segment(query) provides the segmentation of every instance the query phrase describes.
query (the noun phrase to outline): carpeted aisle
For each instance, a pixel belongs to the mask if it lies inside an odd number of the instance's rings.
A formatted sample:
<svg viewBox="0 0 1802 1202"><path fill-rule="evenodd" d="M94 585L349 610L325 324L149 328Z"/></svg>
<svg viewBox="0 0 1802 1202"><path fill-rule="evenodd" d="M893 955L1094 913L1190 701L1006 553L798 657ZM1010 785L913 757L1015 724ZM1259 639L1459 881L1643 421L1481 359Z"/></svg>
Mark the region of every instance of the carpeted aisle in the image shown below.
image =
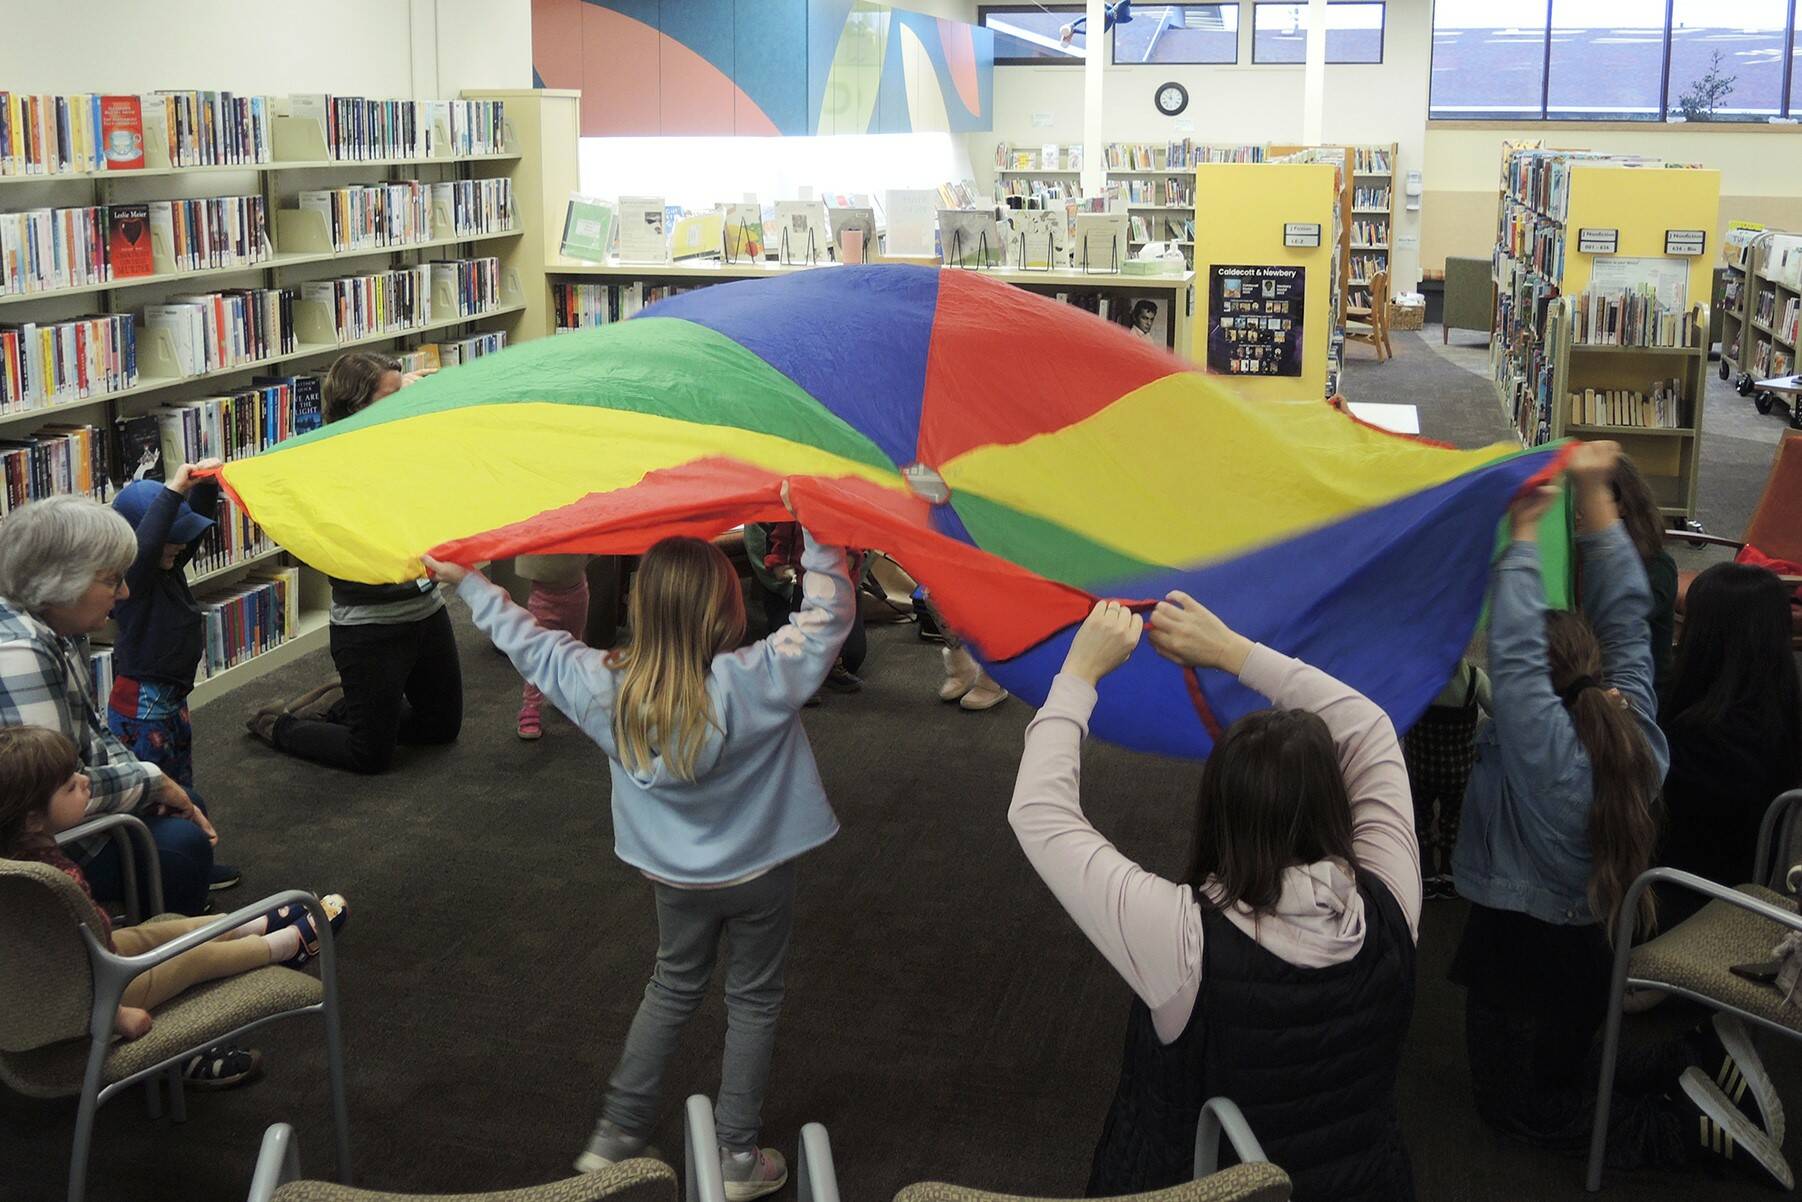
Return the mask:
<svg viewBox="0 0 1802 1202"><path fill-rule="evenodd" d="M222 830L221 855L245 866L245 886L220 898L232 908L292 885L347 893L354 913L340 946L356 1168L366 1187L444 1193L522 1186L563 1177L594 1120L599 1090L643 988L656 943L649 885L612 857L604 757L560 716L537 745L513 737L518 680L454 606L463 652L467 720L457 746L408 754L390 775L369 780L314 768L270 753L243 734L242 719L261 703L298 692L330 671L322 652L197 713L197 772ZM804 717L844 831L803 862L788 994L766 1114L766 1137L792 1156L801 1123L818 1120L830 1129L845 1199L879 1202L910 1181L936 1178L1026 1194L1079 1195L1119 1061L1129 993L1058 908L1022 859L1004 819L1028 709L1017 701L982 716L937 703L938 653L904 628L876 629L863 694L831 698ZM100 1113L91 1197L139 1202L223 1202L245 1196L263 1127L279 1120L298 1126L304 1166L320 1177L332 1172L319 1023L298 1020L255 1036L269 1063L265 1081L228 1094L191 1094L185 1127L147 1120L138 1097L120 1098ZM1461 993L1443 980L1463 905L1434 902L1423 919L1417 1015L1400 1092L1422 1199L1578 1199L1579 1161L1523 1148L1490 1133L1473 1114L1464 1066ZM1084 776L1088 812L1125 850L1158 872L1178 873L1187 850L1198 767L1091 745ZM1346 390L1355 398L1420 403L1426 434L1481 444L1501 432L1488 383L1401 334L1393 363L1365 368L1355 347ZM0 1101L0 1197L33 1202L61 1197L73 1105ZM679 1157L681 1099L715 1089L724 1010L717 996L704 1007L670 1073L659 1145ZM1609 1178L1618 1198L1708 1200L1747 1197L1743 1182L1641 1172ZM1802 1115L1802 1056L1771 1055L1793 1114Z"/></svg>

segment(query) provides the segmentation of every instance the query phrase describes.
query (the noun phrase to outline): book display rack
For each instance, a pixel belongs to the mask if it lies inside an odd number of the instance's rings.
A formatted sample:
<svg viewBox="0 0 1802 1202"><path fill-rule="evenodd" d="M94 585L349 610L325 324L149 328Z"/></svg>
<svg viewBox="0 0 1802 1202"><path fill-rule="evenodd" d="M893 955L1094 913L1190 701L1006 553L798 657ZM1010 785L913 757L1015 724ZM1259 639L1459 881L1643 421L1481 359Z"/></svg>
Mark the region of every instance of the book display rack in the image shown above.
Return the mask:
<svg viewBox="0 0 1802 1202"><path fill-rule="evenodd" d="M138 97L0 97L0 452L9 506L56 492L80 491L106 501L120 483L174 468L169 455L242 457L317 424L317 378L341 351L508 335L529 307L510 253L542 210L521 206L537 164L511 147L512 103L498 96L447 101L381 101L329 96L232 97L222 93L156 93ZM217 642L189 704L200 705L324 643L329 589L321 574L294 563L224 497L216 530L189 574ZM378 297L383 319L373 322L361 302ZM242 621L253 610L280 621Z"/></svg>
<svg viewBox="0 0 1802 1202"><path fill-rule="evenodd" d="M1515 144L1504 147L1492 273L1499 292L1490 349L1491 373L1503 411L1524 444L1534 445L1563 436L1620 440L1640 468L1667 518L1694 522L1707 362L1712 257L1704 248L1717 226L1718 172L1600 154Z"/></svg>

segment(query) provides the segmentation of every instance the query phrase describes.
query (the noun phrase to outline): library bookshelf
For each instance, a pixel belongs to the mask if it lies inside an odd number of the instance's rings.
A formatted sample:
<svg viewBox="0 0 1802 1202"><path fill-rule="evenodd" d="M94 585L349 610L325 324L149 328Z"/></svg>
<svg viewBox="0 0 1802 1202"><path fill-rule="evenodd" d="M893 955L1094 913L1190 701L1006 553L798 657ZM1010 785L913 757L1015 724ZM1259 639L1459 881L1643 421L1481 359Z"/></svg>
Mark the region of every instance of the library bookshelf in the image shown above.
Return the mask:
<svg viewBox="0 0 1802 1202"><path fill-rule="evenodd" d="M0 441L28 446L43 427L80 423L94 427L105 447L104 476L115 483L128 477L113 433L121 423L171 405L243 391L252 377L316 374L348 348L407 348L420 342L504 330L512 340L530 314L528 286L543 279L518 274L518 245L533 243L532 263L542 263L540 233L543 205L522 203L521 192L536 196L536 155L522 152L511 127L515 104L508 99L503 152L363 159L333 158L319 120L291 115L279 97L270 102L268 161L198 166L177 165L156 138L146 139L143 169L0 176L0 214L69 207L131 205L166 200L228 196L261 198L269 254L253 262L185 270L172 260L169 247L153 240L152 273L71 287L0 294L0 325L47 324L102 314L133 316L137 356L136 381L126 388L0 411ZM511 181L513 225L354 250L335 247L323 215L299 208L299 192L416 180L424 184L503 178ZM148 326L144 308L175 296L231 289L293 290L293 344L272 353L204 371L184 371L169 330ZM432 319L345 337L325 305L300 298L309 283L421 265L435 259L473 259L500 258L499 293L477 310L462 302L451 286L432 282ZM265 542L189 576L203 604L241 584L260 567L299 567L299 616L284 642L197 682L189 704L198 707L326 643L330 588L323 575ZM443 206L433 206L433 230L459 229ZM110 485L96 480L96 495L110 496ZM460 99L501 98L466 92Z"/></svg>
<svg viewBox="0 0 1802 1202"><path fill-rule="evenodd" d="M1159 301L1165 321L1167 348L1186 358L1192 358L1190 336L1194 272L1142 276L1065 270L997 269L970 268L975 273L1044 295L1100 298L1115 302L1145 297ZM658 288L679 290L738 280L774 278L805 270L837 270L836 264L726 263L715 261L689 261L669 263L591 263L558 257L545 264L545 274L554 283L602 283L632 289L633 300L649 303Z"/></svg>
<svg viewBox="0 0 1802 1202"><path fill-rule="evenodd" d="M1728 293L1736 303L1729 307L1723 321L1721 372L1723 380L1737 367L1736 387L1742 396L1752 397L1760 414L1787 402L1791 426L1802 430L1802 405L1758 386L1759 382L1796 373L1802 330L1802 235L1766 230L1738 245L1727 243Z"/></svg>
<svg viewBox="0 0 1802 1202"><path fill-rule="evenodd" d="M1369 309L1371 281L1378 272L1388 272L1392 292L1394 283L1393 260L1395 182L1398 145L1354 145L1349 148L1353 158L1350 176L1352 195L1349 208L1348 305L1352 308Z"/></svg>
<svg viewBox="0 0 1802 1202"><path fill-rule="evenodd" d="M1619 440L1643 472L1667 519L1695 520L1709 337L1710 305L1712 264L1701 243L1717 229L1719 177L1716 171L1513 143L1504 147L1493 270L1498 296L1490 349L1491 374L1503 412L1525 445L1566 437ZM1603 409L1601 419L1579 411L1597 398L1626 398L1625 409ZM1657 396L1665 397L1661 413L1646 410Z"/></svg>
<svg viewBox="0 0 1802 1202"><path fill-rule="evenodd" d="M1105 179L1129 198L1128 210L1133 216L1129 252L1153 241L1173 242L1180 247L1190 267L1195 264L1194 180L1197 165L1212 162L1261 162L1266 156L1266 148L1260 145L1201 144L1188 139L1163 143L1127 142L1109 143L1104 147ZM1135 194L1144 198L1136 202L1130 200Z"/></svg>

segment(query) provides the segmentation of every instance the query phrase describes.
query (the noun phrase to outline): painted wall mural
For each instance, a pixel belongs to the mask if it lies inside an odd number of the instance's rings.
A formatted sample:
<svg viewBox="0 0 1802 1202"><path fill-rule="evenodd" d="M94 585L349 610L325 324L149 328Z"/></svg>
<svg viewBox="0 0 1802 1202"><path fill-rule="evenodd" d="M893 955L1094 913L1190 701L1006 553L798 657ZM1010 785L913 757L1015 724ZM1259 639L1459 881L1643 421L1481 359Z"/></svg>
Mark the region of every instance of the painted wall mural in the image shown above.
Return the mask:
<svg viewBox="0 0 1802 1202"><path fill-rule="evenodd" d="M992 31L867 0L532 0L534 86L581 89L583 136L726 135L751 136L989 130L992 121L994 44Z"/></svg>

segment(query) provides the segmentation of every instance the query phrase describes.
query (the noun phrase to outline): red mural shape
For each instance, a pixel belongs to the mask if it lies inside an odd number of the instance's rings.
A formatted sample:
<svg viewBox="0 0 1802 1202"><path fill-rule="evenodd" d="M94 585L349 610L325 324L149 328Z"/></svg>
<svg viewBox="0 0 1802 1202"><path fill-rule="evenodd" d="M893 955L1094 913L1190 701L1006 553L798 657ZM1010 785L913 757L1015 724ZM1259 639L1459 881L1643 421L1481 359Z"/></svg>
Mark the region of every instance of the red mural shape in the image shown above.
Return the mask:
<svg viewBox="0 0 1802 1202"><path fill-rule="evenodd" d="M973 39L974 26L961 22L940 18L937 22L940 43L948 70L958 96L969 114L980 114L980 82Z"/></svg>

